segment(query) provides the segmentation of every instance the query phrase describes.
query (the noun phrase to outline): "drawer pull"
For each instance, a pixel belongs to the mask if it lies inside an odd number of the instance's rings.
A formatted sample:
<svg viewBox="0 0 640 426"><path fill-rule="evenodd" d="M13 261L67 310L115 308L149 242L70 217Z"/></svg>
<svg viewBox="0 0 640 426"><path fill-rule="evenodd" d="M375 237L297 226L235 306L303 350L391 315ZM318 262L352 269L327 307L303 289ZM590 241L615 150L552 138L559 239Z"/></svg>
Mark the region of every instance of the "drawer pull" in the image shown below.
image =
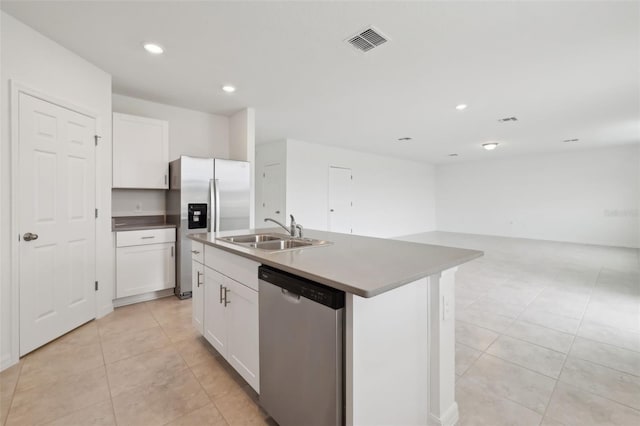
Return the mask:
<svg viewBox="0 0 640 426"><path fill-rule="evenodd" d="M198 255L196 254L200 254L200 251L194 250L191 251L192 253Z"/></svg>
<svg viewBox="0 0 640 426"><path fill-rule="evenodd" d="M141 239L152 239L156 237L154 236L143 236L145 237L141 237Z"/></svg>

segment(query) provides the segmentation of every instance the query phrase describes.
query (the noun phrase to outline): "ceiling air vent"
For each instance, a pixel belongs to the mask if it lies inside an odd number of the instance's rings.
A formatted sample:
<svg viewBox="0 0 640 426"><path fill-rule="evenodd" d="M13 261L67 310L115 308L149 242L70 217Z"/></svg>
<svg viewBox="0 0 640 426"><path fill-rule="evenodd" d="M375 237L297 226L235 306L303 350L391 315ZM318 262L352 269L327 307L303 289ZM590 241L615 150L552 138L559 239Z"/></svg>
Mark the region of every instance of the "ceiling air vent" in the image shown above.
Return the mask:
<svg viewBox="0 0 640 426"><path fill-rule="evenodd" d="M512 117L507 117L499 119L497 120L500 122L513 122L518 121L517 117L511 116Z"/></svg>
<svg viewBox="0 0 640 426"><path fill-rule="evenodd" d="M347 39L346 41L359 50L363 52L367 52L383 44L388 41L388 37L384 36L380 31L373 27L369 27L363 31L352 36Z"/></svg>

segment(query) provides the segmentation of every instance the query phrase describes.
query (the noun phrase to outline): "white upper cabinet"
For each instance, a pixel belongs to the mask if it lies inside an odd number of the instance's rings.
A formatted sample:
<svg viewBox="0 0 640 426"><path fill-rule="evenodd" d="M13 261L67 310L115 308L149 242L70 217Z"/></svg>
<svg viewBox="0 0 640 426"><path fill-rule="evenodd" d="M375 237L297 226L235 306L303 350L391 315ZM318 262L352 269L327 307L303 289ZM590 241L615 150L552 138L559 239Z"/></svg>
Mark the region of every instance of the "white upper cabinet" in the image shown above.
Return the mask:
<svg viewBox="0 0 640 426"><path fill-rule="evenodd" d="M168 189L168 159L169 155L168 132L168 122L160 120L118 113L113 113L113 188Z"/></svg>

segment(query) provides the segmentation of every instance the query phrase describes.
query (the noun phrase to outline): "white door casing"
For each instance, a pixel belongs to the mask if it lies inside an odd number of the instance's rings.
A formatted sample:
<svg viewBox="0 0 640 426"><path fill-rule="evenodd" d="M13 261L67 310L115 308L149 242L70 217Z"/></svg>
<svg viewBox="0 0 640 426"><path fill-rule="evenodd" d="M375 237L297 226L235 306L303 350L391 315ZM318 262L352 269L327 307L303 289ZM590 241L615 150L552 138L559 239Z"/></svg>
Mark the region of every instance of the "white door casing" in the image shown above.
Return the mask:
<svg viewBox="0 0 640 426"><path fill-rule="evenodd" d="M328 230L331 232L348 233L352 233L352 169L330 166L329 168L328 209Z"/></svg>
<svg viewBox="0 0 640 426"><path fill-rule="evenodd" d="M285 221L285 195L283 189L282 165L279 163L264 165L262 176L262 192L263 196L262 203L262 207L265 218L269 217L277 220L283 222Z"/></svg>
<svg viewBox="0 0 640 426"><path fill-rule="evenodd" d="M17 223L21 238L19 244L19 316L20 356L25 354L94 318L96 310L95 297L95 142L96 123L94 118L20 92L18 102L18 144ZM37 234L37 239L28 241L23 238L26 233Z"/></svg>

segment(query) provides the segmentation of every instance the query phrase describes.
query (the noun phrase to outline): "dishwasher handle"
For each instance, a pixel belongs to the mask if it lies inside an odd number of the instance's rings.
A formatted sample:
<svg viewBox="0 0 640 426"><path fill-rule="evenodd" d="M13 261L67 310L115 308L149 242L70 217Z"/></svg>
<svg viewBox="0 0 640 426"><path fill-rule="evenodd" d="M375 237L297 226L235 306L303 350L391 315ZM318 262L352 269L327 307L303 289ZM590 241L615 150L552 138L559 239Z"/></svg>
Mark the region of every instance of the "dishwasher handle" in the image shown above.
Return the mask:
<svg viewBox="0 0 640 426"><path fill-rule="evenodd" d="M300 303L300 300L301 296L286 289L282 288L281 289L281 293L283 296L283 298L291 303Z"/></svg>

